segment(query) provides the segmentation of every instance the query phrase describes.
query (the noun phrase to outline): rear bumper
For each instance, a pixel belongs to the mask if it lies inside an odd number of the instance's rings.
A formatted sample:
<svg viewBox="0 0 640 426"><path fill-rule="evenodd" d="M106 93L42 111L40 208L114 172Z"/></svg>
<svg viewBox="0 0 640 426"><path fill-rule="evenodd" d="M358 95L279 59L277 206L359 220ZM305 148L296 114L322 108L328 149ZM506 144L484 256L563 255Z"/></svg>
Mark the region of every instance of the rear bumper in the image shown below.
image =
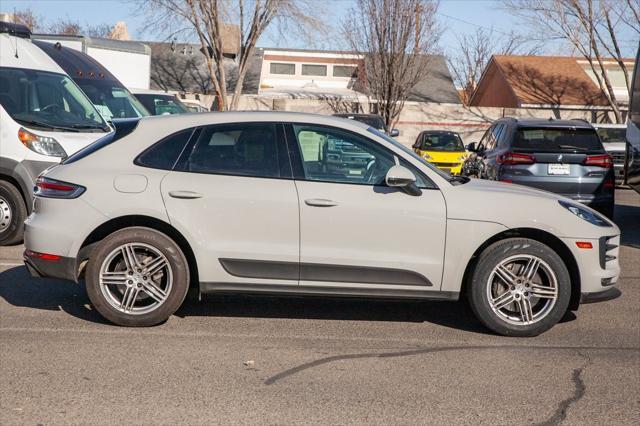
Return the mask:
<svg viewBox="0 0 640 426"><path fill-rule="evenodd" d="M32 277L43 277L63 279L64 280L77 281L76 268L76 259L67 257L60 257L55 260L45 260L34 255L29 250L25 250L23 257L24 262Z"/></svg>

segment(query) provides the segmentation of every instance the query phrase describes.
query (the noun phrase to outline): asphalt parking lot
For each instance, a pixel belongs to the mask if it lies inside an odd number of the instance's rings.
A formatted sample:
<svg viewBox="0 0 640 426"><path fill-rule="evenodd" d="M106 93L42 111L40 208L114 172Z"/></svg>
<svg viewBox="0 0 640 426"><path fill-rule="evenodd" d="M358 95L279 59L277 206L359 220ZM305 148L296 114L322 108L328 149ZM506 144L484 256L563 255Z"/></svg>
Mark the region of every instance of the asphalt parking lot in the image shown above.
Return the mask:
<svg viewBox="0 0 640 426"><path fill-rule="evenodd" d="M54 280L32 279L20 261L23 247L0 248L0 424L117 423L142 424L209 424L213 423L420 424L638 424L640 417L640 197L628 189L617 192L616 221L622 229L621 261L623 270L619 285L624 295L610 302L586 305L544 335L529 339L504 338L488 334L462 303L369 301L220 296L207 298L201 303L190 301L164 325L145 329L126 329L105 324L91 308L83 286Z"/></svg>

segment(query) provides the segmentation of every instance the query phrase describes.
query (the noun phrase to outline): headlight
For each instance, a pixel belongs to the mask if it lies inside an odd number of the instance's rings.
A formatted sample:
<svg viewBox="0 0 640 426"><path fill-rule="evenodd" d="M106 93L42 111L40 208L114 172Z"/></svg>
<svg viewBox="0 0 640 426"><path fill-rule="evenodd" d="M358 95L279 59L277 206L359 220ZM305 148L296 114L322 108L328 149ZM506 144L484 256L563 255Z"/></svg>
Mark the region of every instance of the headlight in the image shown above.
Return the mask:
<svg viewBox="0 0 640 426"><path fill-rule="evenodd" d="M432 160L432 158L428 153L424 153L423 156L424 159L427 160Z"/></svg>
<svg viewBox="0 0 640 426"><path fill-rule="evenodd" d="M462 162L463 161L466 159L466 155L461 155L458 159L458 161Z"/></svg>
<svg viewBox="0 0 640 426"><path fill-rule="evenodd" d="M55 139L51 137L37 135L21 127L18 132L18 139L28 148L37 153L48 156L60 157L62 158L67 156L67 154L60 144Z"/></svg>
<svg viewBox="0 0 640 426"><path fill-rule="evenodd" d="M604 227L610 227L613 225L603 217L597 213L593 212L588 209L578 205L559 200L559 204L580 218L594 225Z"/></svg>

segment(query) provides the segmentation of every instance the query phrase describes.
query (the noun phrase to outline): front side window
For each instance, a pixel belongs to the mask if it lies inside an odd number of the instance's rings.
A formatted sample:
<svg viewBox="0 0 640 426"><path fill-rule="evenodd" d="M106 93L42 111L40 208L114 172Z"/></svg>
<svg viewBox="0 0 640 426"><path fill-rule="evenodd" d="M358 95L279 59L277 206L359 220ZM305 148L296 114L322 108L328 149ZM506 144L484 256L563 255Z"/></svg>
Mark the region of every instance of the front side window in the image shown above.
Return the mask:
<svg viewBox="0 0 640 426"><path fill-rule="evenodd" d="M276 127L275 123L239 123L235 124L206 126L197 134L192 137L196 140L191 144L189 152L183 154L184 160L176 167L180 170L189 172L261 177L280 177L280 165Z"/></svg>
<svg viewBox="0 0 640 426"><path fill-rule="evenodd" d="M304 125L293 125L293 130L300 152L305 180L366 185L384 185L387 171L396 163L395 155L374 142L364 137L337 129L322 126ZM416 175L418 186L422 188L426 187L424 182L420 176ZM402 165L414 169L404 161L399 159Z"/></svg>
<svg viewBox="0 0 640 426"><path fill-rule="evenodd" d="M325 65L317 65L303 64L302 67L302 75L313 76L326 76L327 74L327 66Z"/></svg>
<svg viewBox="0 0 640 426"><path fill-rule="evenodd" d="M0 103L7 112L16 122L26 125L51 130L87 130L106 131L110 130L100 114L74 82L65 75L36 70L0 67Z"/></svg>

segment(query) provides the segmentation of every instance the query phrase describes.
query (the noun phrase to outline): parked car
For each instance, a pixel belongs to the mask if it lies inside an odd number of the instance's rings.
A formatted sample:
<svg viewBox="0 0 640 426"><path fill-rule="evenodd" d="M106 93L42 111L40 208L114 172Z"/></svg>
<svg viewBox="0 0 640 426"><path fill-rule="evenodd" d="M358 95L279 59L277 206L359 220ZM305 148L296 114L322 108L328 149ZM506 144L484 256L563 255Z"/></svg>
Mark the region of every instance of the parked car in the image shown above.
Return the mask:
<svg viewBox="0 0 640 426"><path fill-rule="evenodd" d="M398 142L366 124L326 116L280 112L228 112L224 114L195 114L145 118L115 123L117 131L44 173L38 180L34 213L27 218L24 260L33 274L76 281L84 276L88 293L94 308L108 320L123 326L150 326L164 321L181 305L191 284L204 293L226 292L449 300L467 297L477 317L490 329L503 335L530 336L546 331L580 303L618 296L620 229L597 212L563 197L525 187L452 176L435 168ZM368 153L375 161L361 164L359 172L330 169L322 147L330 139Z"/></svg>
<svg viewBox="0 0 640 426"><path fill-rule="evenodd" d="M181 99L181 101L185 107L190 111L188 112L209 112L209 109L208 109L204 106L197 100L191 99Z"/></svg>
<svg viewBox="0 0 640 426"><path fill-rule="evenodd" d="M106 120L126 118L137 118L151 115L122 83L102 65L92 57L80 51L64 46L59 43L54 44L39 40L34 40L33 43L45 52L69 75L88 97Z"/></svg>
<svg viewBox="0 0 640 426"><path fill-rule="evenodd" d="M348 113L335 113L334 116L358 121L366 124L392 137L396 137L399 136L399 132L397 129L393 129L389 130L386 125L382 117L376 114Z"/></svg>
<svg viewBox="0 0 640 426"><path fill-rule="evenodd" d="M467 156L466 150L458 133L449 131L429 130L420 133L413 145L414 152L440 169L455 175L461 174L462 166Z"/></svg>
<svg viewBox="0 0 640 426"><path fill-rule="evenodd" d="M0 21L0 245L8 245L21 242L23 233L23 222L31 211L33 203L33 188L36 177L45 169L70 154L112 131L100 114L77 86L55 62L29 40L30 31L24 26Z"/></svg>
<svg viewBox="0 0 640 426"><path fill-rule="evenodd" d="M145 107L152 115L161 115L182 114L191 112L175 95L160 91L151 90L133 89L133 92L135 96Z"/></svg>
<svg viewBox="0 0 640 426"><path fill-rule="evenodd" d="M613 217L615 180L613 169L613 161L604 149L593 126L586 121L574 120L555 120L502 118L493 123L477 145L473 143L468 145L467 149L478 153L484 164L482 178L529 186L553 192L589 206L609 217Z"/></svg>
<svg viewBox="0 0 640 426"><path fill-rule="evenodd" d="M627 184L637 192L640 193L640 46L637 52L634 70L634 74L631 92L628 123L626 132L627 148L627 163L625 180Z"/></svg>
<svg viewBox="0 0 640 426"><path fill-rule="evenodd" d="M599 136L605 150L612 158L616 185L624 185L625 175L626 147L626 124L602 124L593 124Z"/></svg>

